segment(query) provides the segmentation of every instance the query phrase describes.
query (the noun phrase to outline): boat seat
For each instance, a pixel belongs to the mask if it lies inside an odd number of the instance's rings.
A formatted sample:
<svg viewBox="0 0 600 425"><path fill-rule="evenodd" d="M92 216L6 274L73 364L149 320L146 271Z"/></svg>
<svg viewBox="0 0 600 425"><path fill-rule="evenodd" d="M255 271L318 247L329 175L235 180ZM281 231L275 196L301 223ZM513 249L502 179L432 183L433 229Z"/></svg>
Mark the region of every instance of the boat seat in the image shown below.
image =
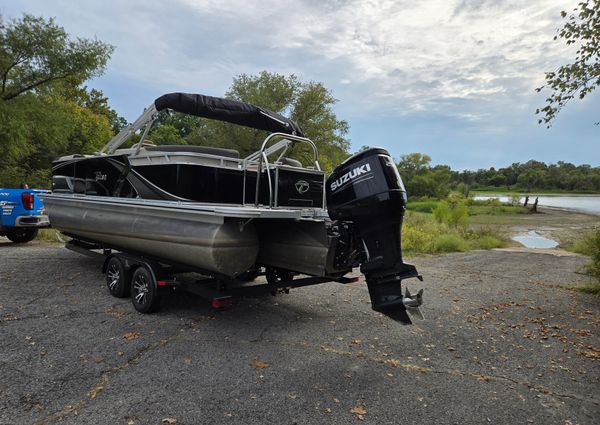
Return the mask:
<svg viewBox="0 0 600 425"><path fill-rule="evenodd" d="M188 145L159 145L157 146L147 146L144 148L148 151L171 152L191 152L196 153L207 154L232 158L239 159L240 156L237 150L213 147L204 146Z"/></svg>
<svg viewBox="0 0 600 425"><path fill-rule="evenodd" d="M281 158L280 160L283 165L287 165L289 166L302 168L302 163L299 161L291 158L283 157L285 158Z"/></svg>

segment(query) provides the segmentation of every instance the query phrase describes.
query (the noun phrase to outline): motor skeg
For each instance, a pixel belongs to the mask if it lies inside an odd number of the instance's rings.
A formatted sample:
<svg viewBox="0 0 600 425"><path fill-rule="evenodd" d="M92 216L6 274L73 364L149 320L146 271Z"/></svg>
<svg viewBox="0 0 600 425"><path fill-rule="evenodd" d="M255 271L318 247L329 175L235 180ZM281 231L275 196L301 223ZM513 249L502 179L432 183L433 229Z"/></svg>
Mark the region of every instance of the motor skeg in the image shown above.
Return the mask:
<svg viewBox="0 0 600 425"><path fill-rule="evenodd" d="M420 277L415 266L402 262L401 228L407 200L405 189L395 163L387 151L381 148L372 148L359 153L351 157L333 171L326 184L326 191L328 212L332 220L351 222L354 234L363 245L363 257L361 263L361 272L365 275L371 299L373 309L379 311L405 323L412 323L407 315L401 287L401 280L413 277Z"/></svg>

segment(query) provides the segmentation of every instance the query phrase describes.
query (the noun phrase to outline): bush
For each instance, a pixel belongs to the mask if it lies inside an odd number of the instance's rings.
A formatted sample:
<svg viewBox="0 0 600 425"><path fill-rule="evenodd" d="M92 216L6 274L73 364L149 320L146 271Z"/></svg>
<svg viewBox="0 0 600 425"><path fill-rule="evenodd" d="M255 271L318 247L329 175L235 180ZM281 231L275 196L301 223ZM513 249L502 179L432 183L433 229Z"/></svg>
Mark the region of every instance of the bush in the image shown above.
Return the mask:
<svg viewBox="0 0 600 425"><path fill-rule="evenodd" d="M440 201L430 200L428 201L412 201L408 203L407 208L408 210L426 213L432 213L433 209L435 209Z"/></svg>
<svg viewBox="0 0 600 425"><path fill-rule="evenodd" d="M500 239L498 237L486 235L473 240L471 244L473 248L478 249L490 249L499 248L503 246L504 242Z"/></svg>
<svg viewBox="0 0 600 425"><path fill-rule="evenodd" d="M456 228L460 227L462 228L466 227L468 217L469 209L466 204L465 199L459 196L451 196L446 200L442 201L432 210L435 220L439 223L445 223Z"/></svg>
<svg viewBox="0 0 600 425"><path fill-rule="evenodd" d="M437 237L434 244L434 248L435 252L463 252L469 250L469 245L464 239L457 235L451 234L444 234Z"/></svg>
<svg viewBox="0 0 600 425"><path fill-rule="evenodd" d="M450 210L450 215L448 223L455 227L466 227L468 216L468 207L464 203L460 203Z"/></svg>
<svg viewBox="0 0 600 425"><path fill-rule="evenodd" d="M589 253L591 257L592 261L587 267L588 272L594 276L598 278L600 283L600 229L597 229L589 238Z"/></svg>
<svg viewBox="0 0 600 425"><path fill-rule="evenodd" d="M450 212L450 207L447 201L441 201L432 211L434 219L439 223L449 222L448 221L451 213Z"/></svg>

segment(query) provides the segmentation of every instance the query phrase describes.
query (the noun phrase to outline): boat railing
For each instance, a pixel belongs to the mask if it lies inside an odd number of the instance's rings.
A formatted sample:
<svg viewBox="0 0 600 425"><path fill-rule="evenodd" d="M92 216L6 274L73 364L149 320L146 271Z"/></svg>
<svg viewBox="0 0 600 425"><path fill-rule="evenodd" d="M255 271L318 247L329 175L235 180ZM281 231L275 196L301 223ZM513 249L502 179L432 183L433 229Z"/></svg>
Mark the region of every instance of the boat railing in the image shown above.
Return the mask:
<svg viewBox="0 0 600 425"><path fill-rule="evenodd" d="M244 188L243 199L245 203L246 196L245 192L246 188L246 171L249 165L257 164L257 174L255 190L255 197L254 206L258 207L259 201L261 177L263 166L266 171L266 177L268 182L269 194L269 208L273 208L273 184L269 168L269 162L268 157L276 152L281 151L275 163L279 162L283 157L291 145L298 143L303 143L307 144L311 147L313 154L313 167L317 170L321 170L318 160L318 152L315 144L310 139L298 136L282 133L273 133L266 137L261 146L260 150L250 155L243 160L242 165L244 171ZM270 146L268 145L276 140L279 140Z"/></svg>

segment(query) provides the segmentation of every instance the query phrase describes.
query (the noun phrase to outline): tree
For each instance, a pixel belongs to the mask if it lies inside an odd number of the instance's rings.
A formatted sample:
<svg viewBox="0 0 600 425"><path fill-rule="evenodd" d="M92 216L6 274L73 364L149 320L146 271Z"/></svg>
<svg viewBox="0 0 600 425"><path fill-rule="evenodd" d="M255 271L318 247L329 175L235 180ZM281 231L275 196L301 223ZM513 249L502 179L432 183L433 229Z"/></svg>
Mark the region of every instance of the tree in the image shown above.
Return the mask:
<svg viewBox="0 0 600 425"><path fill-rule="evenodd" d="M565 11L561 11L561 17L568 19L553 40L563 39L567 45L577 45L578 49L573 63L561 66L557 71L545 73L546 84L536 89L537 93L547 88L551 91L544 107L536 110L536 114L542 115L538 122L550 127L556 116L569 101L576 97L582 99L600 85L600 0L587 0L579 3L578 7L574 9L572 14L568 15Z"/></svg>
<svg viewBox="0 0 600 425"><path fill-rule="evenodd" d="M109 107L107 98L98 90L88 90L83 84L87 79L102 73L114 47L95 40L79 39L72 41L63 28L57 26L53 20L24 15L22 19L13 21L4 26L0 15L0 186L13 186L27 181L31 185L48 187L51 162L54 158L69 153L92 153L102 147L123 124L123 120Z"/></svg>
<svg viewBox="0 0 600 425"><path fill-rule="evenodd" d="M409 196L443 198L448 195L450 190L449 183L452 173L449 166L442 165L438 165L434 167L430 167L431 156L419 153L403 154L397 166L404 183Z"/></svg>
<svg viewBox="0 0 600 425"><path fill-rule="evenodd" d="M315 142L319 152L320 164L325 171L330 171L347 157L350 143L346 137L349 127L347 122L338 119L333 110L333 106L337 101L323 84L318 82L303 83L294 75L285 76L264 71L256 75L243 74L235 78L225 97L257 105L291 118L301 126L308 137ZM187 144L212 146L237 149L243 158L258 149L268 133L264 131L233 125L221 121L193 119L188 121L179 114L173 114L171 118L163 117L158 125L169 125L175 128ZM298 143L289 154L307 165L312 161L312 152L306 147Z"/></svg>
<svg viewBox="0 0 600 425"><path fill-rule="evenodd" d="M400 161L397 166L401 173L404 178L408 179L412 178L416 174L421 173L429 169L429 165L431 160L431 157L425 154L417 153L411 153L402 155Z"/></svg>
<svg viewBox="0 0 600 425"><path fill-rule="evenodd" d="M65 30L57 25L53 18L47 19L25 14L20 20L12 20L5 26L0 15L0 99L8 101L30 91L51 83L59 81L67 82L73 86L77 86L91 78L102 74L115 47L96 40L83 39L71 40Z"/></svg>

